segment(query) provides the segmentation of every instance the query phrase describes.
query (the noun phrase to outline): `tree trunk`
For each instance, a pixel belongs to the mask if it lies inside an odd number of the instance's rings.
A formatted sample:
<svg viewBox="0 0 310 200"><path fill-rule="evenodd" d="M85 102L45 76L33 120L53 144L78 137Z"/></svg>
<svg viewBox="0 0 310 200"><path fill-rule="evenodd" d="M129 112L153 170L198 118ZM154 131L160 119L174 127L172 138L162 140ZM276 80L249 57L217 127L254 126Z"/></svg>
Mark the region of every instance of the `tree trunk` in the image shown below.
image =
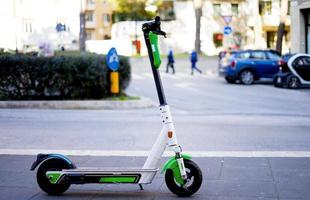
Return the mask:
<svg viewBox="0 0 310 200"><path fill-rule="evenodd" d="M79 45L80 51L85 51L86 47L85 42L86 38L85 23L85 14L86 13L82 12L80 14L80 28L79 41Z"/></svg>
<svg viewBox="0 0 310 200"><path fill-rule="evenodd" d="M193 1L195 10L196 23L196 27L195 42L195 50L199 55L201 52L201 45L200 34L201 24L202 8L202 0L195 0Z"/></svg>
<svg viewBox="0 0 310 200"><path fill-rule="evenodd" d="M285 28L285 24L288 8L288 0L281 0L281 10L280 23L278 29L277 35L276 50L280 53L282 54L282 44L284 33Z"/></svg>

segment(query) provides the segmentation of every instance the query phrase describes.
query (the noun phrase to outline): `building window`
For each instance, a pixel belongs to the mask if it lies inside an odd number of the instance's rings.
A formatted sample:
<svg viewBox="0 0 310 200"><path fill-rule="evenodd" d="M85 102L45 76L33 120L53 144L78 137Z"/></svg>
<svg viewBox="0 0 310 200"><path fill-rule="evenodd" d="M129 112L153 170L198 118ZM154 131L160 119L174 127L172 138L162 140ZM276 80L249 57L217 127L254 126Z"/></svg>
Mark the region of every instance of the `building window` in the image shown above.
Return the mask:
<svg viewBox="0 0 310 200"><path fill-rule="evenodd" d="M94 17L92 16L94 16L94 12L92 11L86 11L85 14L85 20L91 22L92 22Z"/></svg>
<svg viewBox="0 0 310 200"><path fill-rule="evenodd" d="M223 46L223 34L221 33L214 33L213 36L213 42L216 48Z"/></svg>
<svg viewBox="0 0 310 200"><path fill-rule="evenodd" d="M103 14L103 22L104 26L109 26L111 21L111 18L109 14Z"/></svg>
<svg viewBox="0 0 310 200"><path fill-rule="evenodd" d="M305 12L304 14L305 20L305 29L306 33L305 37L307 38L305 38L306 44L306 53L308 53L309 55L310 51L310 14L309 12Z"/></svg>
<svg viewBox="0 0 310 200"><path fill-rule="evenodd" d="M90 40L94 39L94 32L92 31L86 31L86 40Z"/></svg>
<svg viewBox="0 0 310 200"><path fill-rule="evenodd" d="M276 31L267 31L267 48L269 48L274 49L276 45L276 41L277 33Z"/></svg>
<svg viewBox="0 0 310 200"><path fill-rule="evenodd" d="M288 6L287 15L290 15L291 4L291 0L288 0Z"/></svg>
<svg viewBox="0 0 310 200"><path fill-rule="evenodd" d="M239 8L238 4L231 4L231 12L233 16L238 16L239 14Z"/></svg>
<svg viewBox="0 0 310 200"><path fill-rule="evenodd" d="M111 37L109 35L105 34L103 38L105 40L111 39Z"/></svg>
<svg viewBox="0 0 310 200"><path fill-rule="evenodd" d="M87 0L87 4L90 5L94 5L95 4L95 0Z"/></svg>
<svg viewBox="0 0 310 200"><path fill-rule="evenodd" d="M220 16L221 16L221 5L219 4L213 4L213 15L217 17Z"/></svg>
<svg viewBox="0 0 310 200"><path fill-rule="evenodd" d="M271 15L272 11L272 1L270 0L260 0L259 3L259 14L262 16L267 15Z"/></svg>

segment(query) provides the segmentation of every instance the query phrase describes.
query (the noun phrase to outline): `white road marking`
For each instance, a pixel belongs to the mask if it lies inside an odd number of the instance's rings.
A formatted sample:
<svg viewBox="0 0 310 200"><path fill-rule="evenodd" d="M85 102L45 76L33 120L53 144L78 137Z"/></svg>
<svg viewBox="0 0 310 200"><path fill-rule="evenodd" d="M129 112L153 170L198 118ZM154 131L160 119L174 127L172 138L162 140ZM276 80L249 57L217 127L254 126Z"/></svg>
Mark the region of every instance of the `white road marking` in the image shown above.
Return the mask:
<svg viewBox="0 0 310 200"><path fill-rule="evenodd" d="M144 79L145 79L145 78L137 74L132 73L132 79L134 79L138 80L139 78L139 80Z"/></svg>
<svg viewBox="0 0 310 200"><path fill-rule="evenodd" d="M167 78L177 80L181 80L192 79L196 77L200 77L205 78L209 77L213 77L216 75L211 74L211 72L208 72L210 73L200 75L201 74L195 74L195 76L190 75L190 73L181 72L177 72L174 75L170 73L168 74L164 72L162 72L161 75L163 78ZM132 73L132 79L138 80L147 79L153 78L153 75L150 73Z"/></svg>
<svg viewBox="0 0 310 200"><path fill-rule="evenodd" d="M39 153L46 153L44 154L53 153L57 153L66 155L77 156L120 156L131 157L148 156L149 151L116 151L94 150L65 150L43 149L0 149L0 155L36 155ZM183 153L190 155L194 157L246 157L250 158L261 157L295 157L310 158L310 151L186 151ZM169 157L174 155L174 153L170 151L166 151L163 156L165 157Z"/></svg>

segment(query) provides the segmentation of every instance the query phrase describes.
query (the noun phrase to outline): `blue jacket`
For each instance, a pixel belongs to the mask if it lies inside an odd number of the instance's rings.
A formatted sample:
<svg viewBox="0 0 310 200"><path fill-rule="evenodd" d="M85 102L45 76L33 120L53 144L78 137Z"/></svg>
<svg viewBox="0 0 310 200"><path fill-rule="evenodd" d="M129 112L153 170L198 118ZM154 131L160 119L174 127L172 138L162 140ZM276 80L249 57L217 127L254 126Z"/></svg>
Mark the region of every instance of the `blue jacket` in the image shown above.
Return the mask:
<svg viewBox="0 0 310 200"><path fill-rule="evenodd" d="M194 50L191 54L191 55L190 59L192 63L195 62L199 61L198 60L197 52L195 51Z"/></svg>
<svg viewBox="0 0 310 200"><path fill-rule="evenodd" d="M170 63L174 63L173 51L171 49L168 54L168 62Z"/></svg>

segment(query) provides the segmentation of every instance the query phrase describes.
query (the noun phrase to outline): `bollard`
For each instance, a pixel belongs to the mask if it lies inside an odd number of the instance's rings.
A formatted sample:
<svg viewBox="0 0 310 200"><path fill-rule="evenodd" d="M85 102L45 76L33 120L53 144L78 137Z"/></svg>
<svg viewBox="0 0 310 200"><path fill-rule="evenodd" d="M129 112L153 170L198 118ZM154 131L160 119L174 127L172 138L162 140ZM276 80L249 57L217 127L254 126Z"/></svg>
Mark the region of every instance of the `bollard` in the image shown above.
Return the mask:
<svg viewBox="0 0 310 200"><path fill-rule="evenodd" d="M113 94L119 94L119 73L116 71L112 72L110 74L110 84L111 82L110 86L111 84L110 92Z"/></svg>

